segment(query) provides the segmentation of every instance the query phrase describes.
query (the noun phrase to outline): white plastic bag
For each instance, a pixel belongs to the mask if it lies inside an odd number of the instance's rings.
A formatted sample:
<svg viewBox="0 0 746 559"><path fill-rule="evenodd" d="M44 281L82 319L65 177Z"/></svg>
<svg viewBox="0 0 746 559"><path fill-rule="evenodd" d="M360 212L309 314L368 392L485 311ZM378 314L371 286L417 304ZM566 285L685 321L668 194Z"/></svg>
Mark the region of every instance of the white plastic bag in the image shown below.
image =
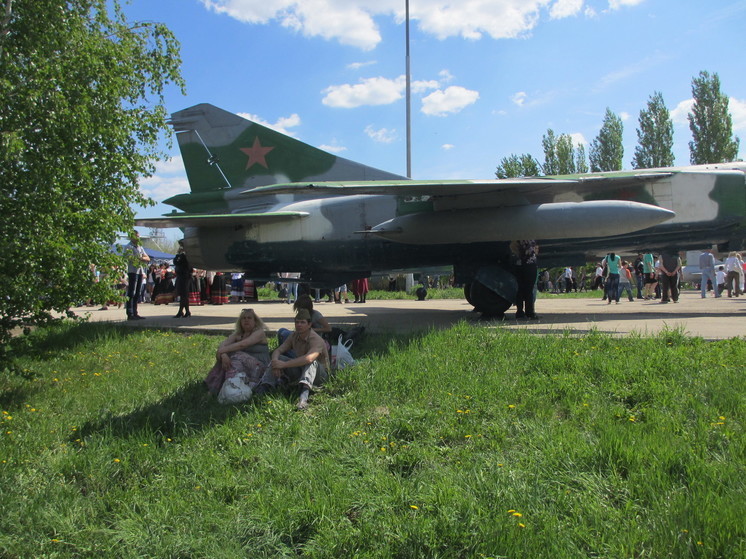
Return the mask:
<svg viewBox="0 0 746 559"><path fill-rule="evenodd" d="M353 340L348 340L343 343L343 335L339 335L338 344L332 347L331 354L332 364L332 368L339 370L355 365L355 361L350 352L349 351L353 344Z"/></svg>
<svg viewBox="0 0 746 559"><path fill-rule="evenodd" d="M245 381L245 373L239 373L232 376L226 373L226 378L221 388L217 398L218 403L223 404L237 404L249 400L252 395L252 389Z"/></svg>

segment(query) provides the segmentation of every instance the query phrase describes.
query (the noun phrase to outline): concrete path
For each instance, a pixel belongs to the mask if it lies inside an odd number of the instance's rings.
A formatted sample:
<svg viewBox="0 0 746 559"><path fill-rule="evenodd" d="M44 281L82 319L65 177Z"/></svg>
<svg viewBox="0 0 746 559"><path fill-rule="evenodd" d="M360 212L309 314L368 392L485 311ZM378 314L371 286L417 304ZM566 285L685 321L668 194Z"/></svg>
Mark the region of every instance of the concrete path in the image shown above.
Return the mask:
<svg viewBox="0 0 746 559"><path fill-rule="evenodd" d="M448 327L462 320L483 325L514 329L522 329L537 333L561 333L568 330L581 334L593 329L618 335L633 333L652 334L667 328L681 328L686 334L712 340L746 336L746 297L701 298L699 292L683 292L678 303L661 304L657 301L638 301L607 305L598 299L573 299L558 295L538 300L536 307L541 319L530 321L508 318L502 321L482 321L465 300L429 300L425 301L397 300L371 301L364 304L320 303L314 306L334 325L345 329L357 324L364 325L371 332L397 333L423 329ZM269 330L274 331L281 327L292 328L292 306L278 301L262 301L249 303L192 307L192 318L174 319L178 304L160 305L140 304L140 313L147 320L125 321L125 309L113 307L106 311L83 307L72 309L80 316L88 315L92 321L124 322L127 326L142 328L163 328L186 332L193 331L223 333L231 331L241 308L252 307L265 322Z"/></svg>

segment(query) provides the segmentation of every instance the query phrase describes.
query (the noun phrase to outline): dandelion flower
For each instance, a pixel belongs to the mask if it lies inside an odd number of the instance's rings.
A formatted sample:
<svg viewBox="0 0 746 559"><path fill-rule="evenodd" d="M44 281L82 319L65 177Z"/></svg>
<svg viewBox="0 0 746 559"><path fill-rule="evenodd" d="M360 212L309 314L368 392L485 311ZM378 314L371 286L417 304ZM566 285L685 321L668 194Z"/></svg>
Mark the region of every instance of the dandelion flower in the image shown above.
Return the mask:
<svg viewBox="0 0 746 559"><path fill-rule="evenodd" d="M410 508L414 510L418 510L419 508L418 506L414 505L410 505Z"/></svg>

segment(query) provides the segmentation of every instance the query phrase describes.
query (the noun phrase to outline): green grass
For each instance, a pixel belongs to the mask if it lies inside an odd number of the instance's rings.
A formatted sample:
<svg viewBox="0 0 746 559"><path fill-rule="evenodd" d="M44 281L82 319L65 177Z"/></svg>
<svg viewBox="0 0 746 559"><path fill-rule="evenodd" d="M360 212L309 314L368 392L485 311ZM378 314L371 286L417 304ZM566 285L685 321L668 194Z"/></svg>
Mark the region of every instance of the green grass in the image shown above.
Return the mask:
<svg viewBox="0 0 746 559"><path fill-rule="evenodd" d="M414 290L410 292L402 291L394 291L372 290L367 293L367 300L417 300ZM464 299L464 292L463 288L449 288L445 289L428 289L428 299ZM258 290L260 300L267 300L278 299L278 292L270 287L263 287ZM348 299L353 300L354 296L350 290L347 295Z"/></svg>
<svg viewBox="0 0 746 559"><path fill-rule="evenodd" d="M396 338L368 335L352 347L361 364L340 374L312 398L309 412L294 412L293 396L276 395L240 406L219 406L201 386L220 338L128 329L104 324L71 325L38 331L15 348L17 370L0 376L0 501L0 557L273 557L460 558L483 557L538 558L733 558L746 556L746 464L743 369L746 342L737 339L710 343L671 330L656 337L613 338L602 334L541 336L460 324L451 329Z"/></svg>

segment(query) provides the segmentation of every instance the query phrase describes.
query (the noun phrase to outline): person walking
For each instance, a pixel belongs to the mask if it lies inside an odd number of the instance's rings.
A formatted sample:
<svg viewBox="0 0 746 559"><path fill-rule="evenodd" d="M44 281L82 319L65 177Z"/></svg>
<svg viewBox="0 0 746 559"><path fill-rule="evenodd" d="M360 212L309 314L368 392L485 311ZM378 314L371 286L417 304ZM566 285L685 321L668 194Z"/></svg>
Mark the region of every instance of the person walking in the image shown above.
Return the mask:
<svg viewBox="0 0 746 559"><path fill-rule="evenodd" d="M138 302L142 288L143 276L144 272L143 265L150 262L150 258L146 253L140 242L139 232L135 231L130 236L130 242L125 248L125 254L127 258L127 276L128 280L127 293L127 298L125 307L128 320L134 320L145 319L138 314Z"/></svg>
<svg viewBox="0 0 746 559"><path fill-rule="evenodd" d="M699 260L699 266L702 273L701 278L701 297L706 299L708 280L711 284L716 298L721 296L717 288L715 268L715 259L710 248L700 253Z"/></svg>
<svg viewBox="0 0 746 559"><path fill-rule="evenodd" d="M191 316L189 305L190 304L189 295L192 272L192 268L189 263L184 250L183 240L179 240L179 249L173 260L176 279L176 293L179 298L179 308L177 313L174 318L187 318Z"/></svg>
<svg viewBox="0 0 746 559"><path fill-rule="evenodd" d="M735 251L731 251L725 261L726 285L727 295L730 299L733 295L734 290L737 298L741 293L740 284L740 276L738 259Z"/></svg>

